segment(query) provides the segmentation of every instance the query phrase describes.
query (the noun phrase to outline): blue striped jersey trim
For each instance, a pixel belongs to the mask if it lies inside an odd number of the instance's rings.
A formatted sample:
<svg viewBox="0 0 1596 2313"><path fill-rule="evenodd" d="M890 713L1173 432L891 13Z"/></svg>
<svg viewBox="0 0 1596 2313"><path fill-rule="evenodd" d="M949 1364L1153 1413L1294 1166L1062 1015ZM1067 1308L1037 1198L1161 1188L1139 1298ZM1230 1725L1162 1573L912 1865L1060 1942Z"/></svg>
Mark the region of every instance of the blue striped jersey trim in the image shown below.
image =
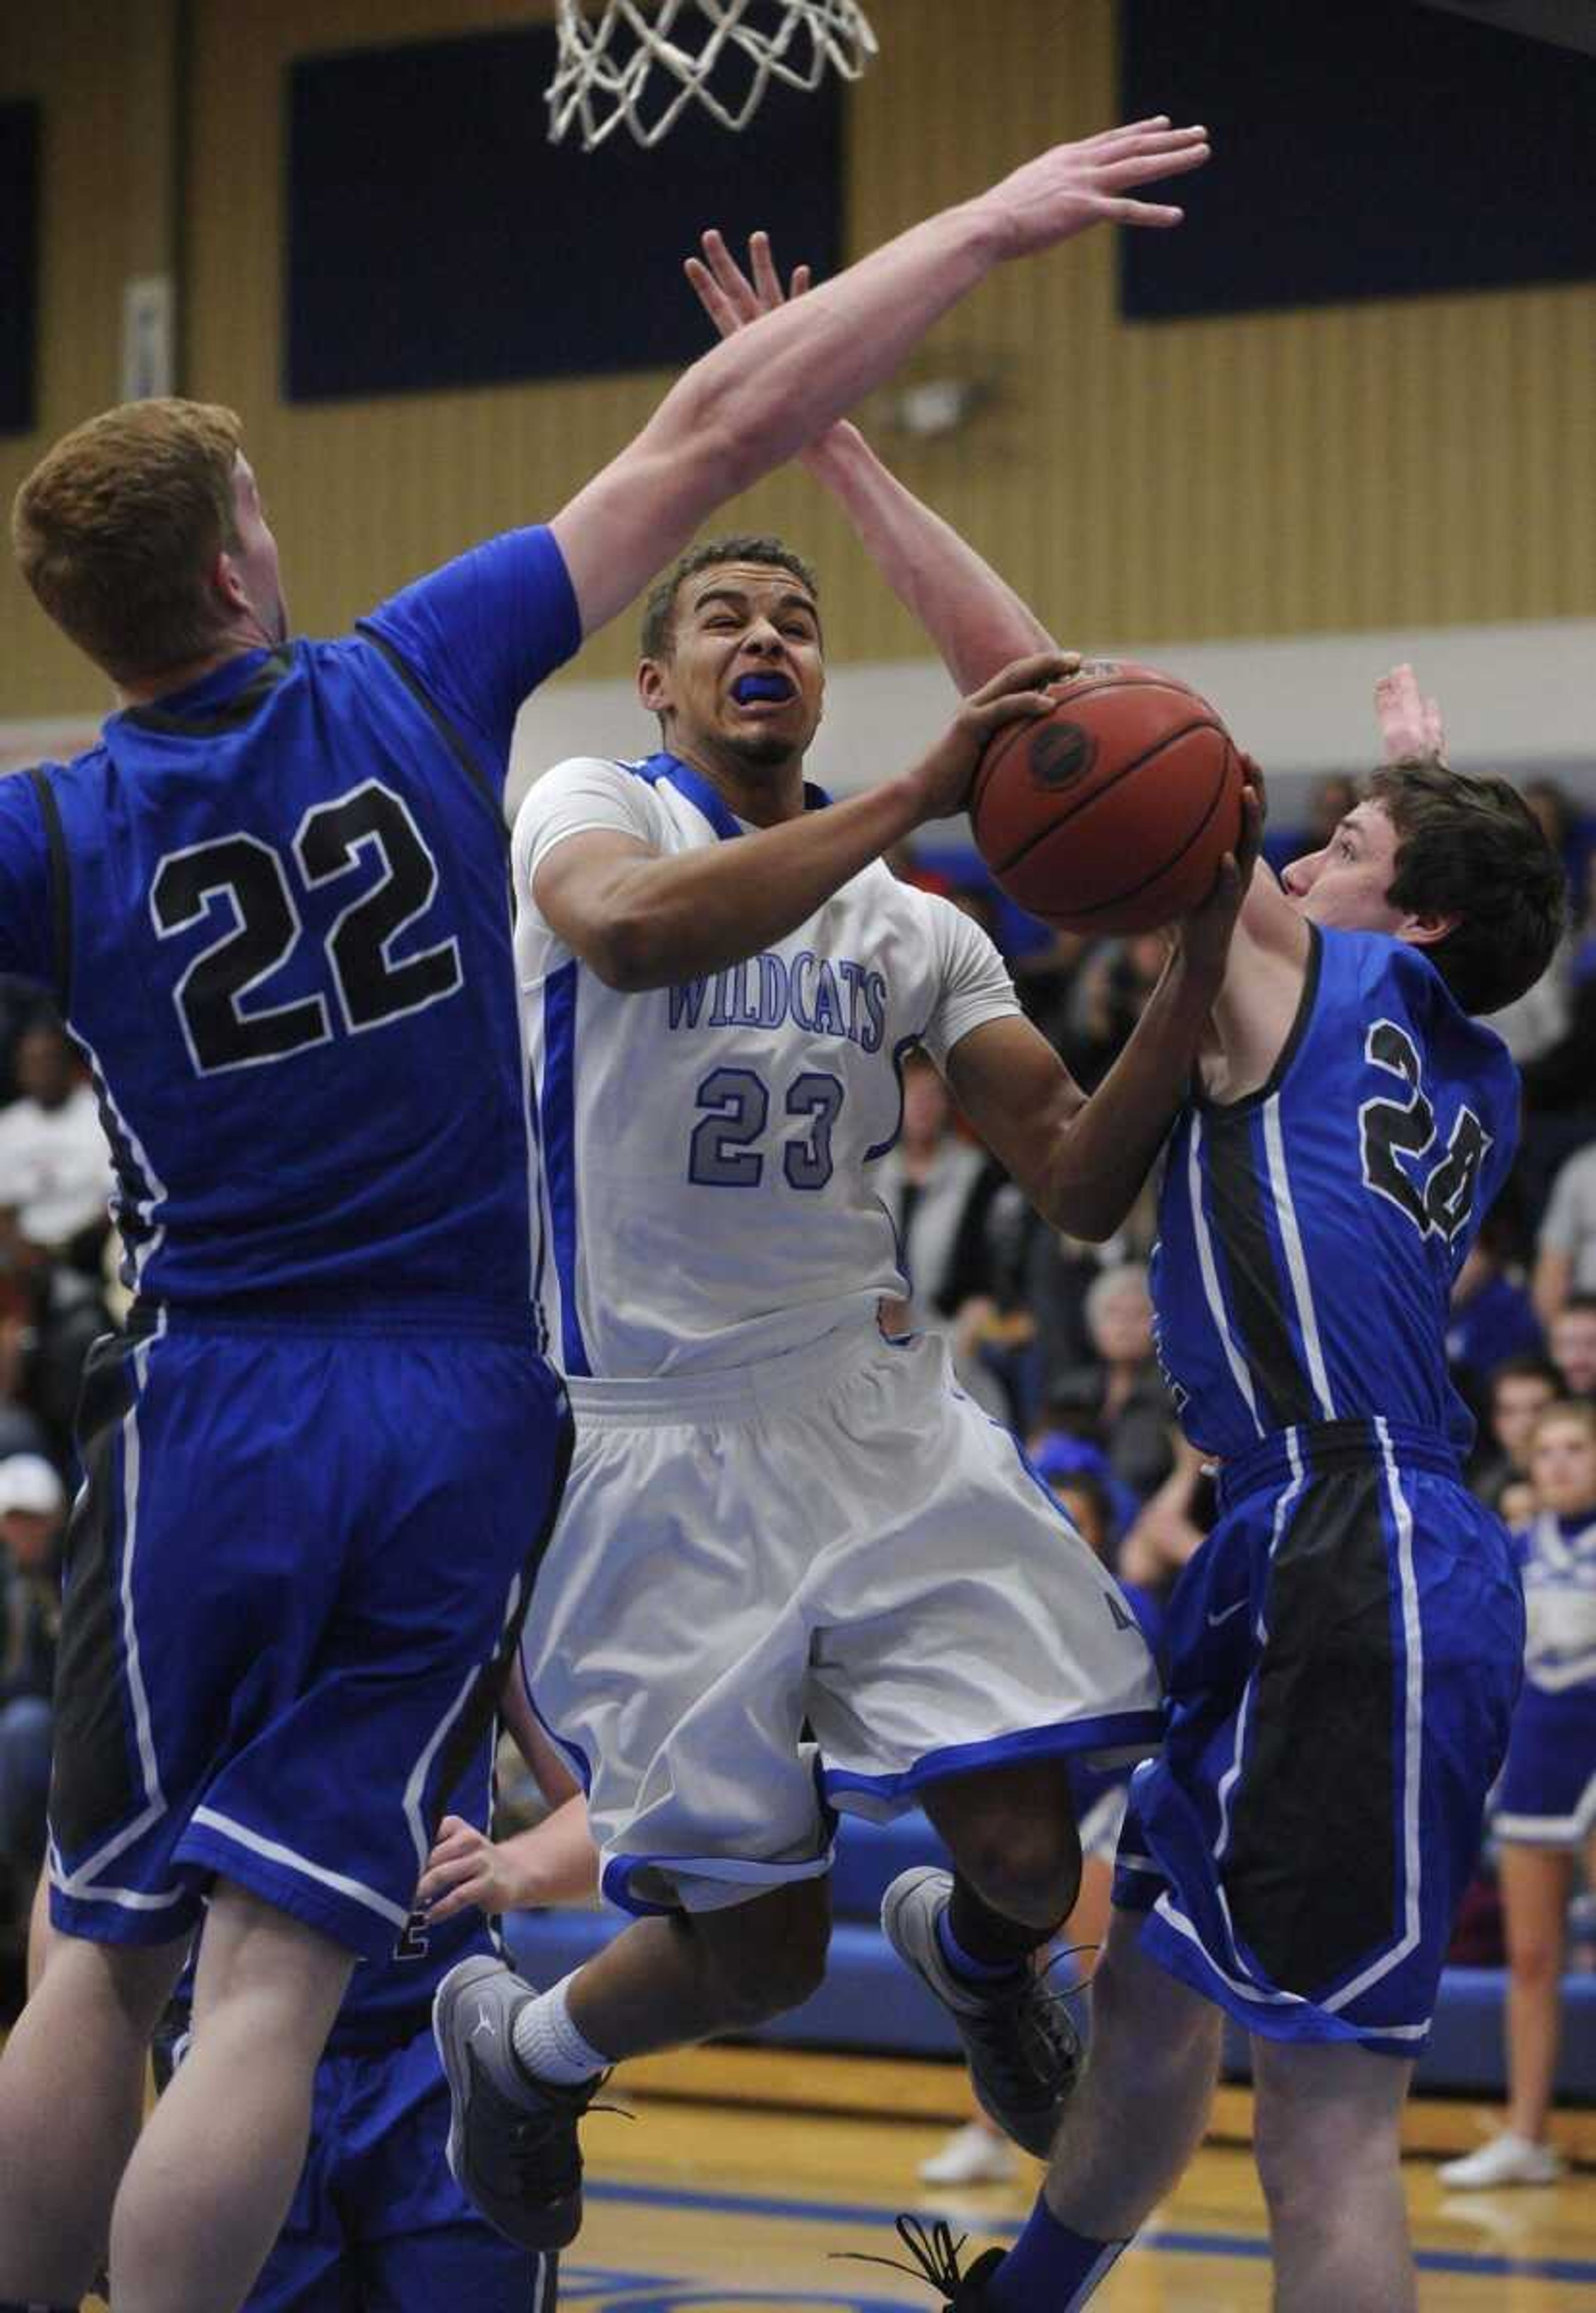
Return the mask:
<svg viewBox="0 0 1596 2313"><path fill-rule="evenodd" d="M560 1289L562 1366L568 1374L591 1376L592 1368L582 1333L576 1301L576 1258L578 1236L574 1102L575 1035L579 965L574 960L552 975L544 988L545 1063L541 1110L543 1158L548 1187L555 1264Z"/></svg>

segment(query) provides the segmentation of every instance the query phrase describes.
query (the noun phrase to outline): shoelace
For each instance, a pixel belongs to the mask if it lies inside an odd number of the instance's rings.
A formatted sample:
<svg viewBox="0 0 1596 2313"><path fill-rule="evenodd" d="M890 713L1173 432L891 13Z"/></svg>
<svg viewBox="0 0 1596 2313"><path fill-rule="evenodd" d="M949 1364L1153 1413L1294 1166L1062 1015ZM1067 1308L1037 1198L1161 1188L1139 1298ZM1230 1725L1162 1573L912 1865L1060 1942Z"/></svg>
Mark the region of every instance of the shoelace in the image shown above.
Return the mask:
<svg viewBox="0 0 1596 2313"><path fill-rule="evenodd" d="M580 2183L583 2167L579 2143L573 2125L566 2161L549 2160L550 2144L558 2142L560 2116L542 2110L524 2113L512 2124L508 2132L513 2165L519 2188L528 2194L535 2185L555 2197L574 2190ZM633 2110L619 2104L589 2101L572 2117L578 2120L589 2112L608 2113L633 2121L636 2116ZM611 2074L608 2071L594 2083L595 2095L606 2086Z"/></svg>
<svg viewBox="0 0 1596 2313"><path fill-rule="evenodd" d="M950 2302L953 2300L965 2279L958 2260L969 2236L962 2233L955 2239L946 2220L935 2219L929 2228L915 2214L906 2213L895 2219L895 2231L915 2262L911 2264L864 2252L833 2252L836 2261L869 2262L926 2282Z"/></svg>
<svg viewBox="0 0 1596 2313"><path fill-rule="evenodd" d="M995 2068L1017 2085L1041 2086L1060 2062L1067 2062L1072 2071L1079 2065L1080 2041L1064 1996L1039 1980L1030 1980L1004 2012L984 2016L978 2011L964 2019L967 2036L980 2043L996 2061Z"/></svg>

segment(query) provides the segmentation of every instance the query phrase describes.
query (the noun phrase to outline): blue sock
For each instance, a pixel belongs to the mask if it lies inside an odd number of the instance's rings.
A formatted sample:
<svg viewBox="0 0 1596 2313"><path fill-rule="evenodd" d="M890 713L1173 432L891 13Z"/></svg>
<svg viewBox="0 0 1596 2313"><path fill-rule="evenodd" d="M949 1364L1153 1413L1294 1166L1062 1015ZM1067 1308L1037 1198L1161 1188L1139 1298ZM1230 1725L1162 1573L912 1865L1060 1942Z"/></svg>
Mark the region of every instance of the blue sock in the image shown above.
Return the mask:
<svg viewBox="0 0 1596 2313"><path fill-rule="evenodd" d="M941 1955L949 1968L955 1975L975 1983L989 1983L1012 1980L1023 1972L1024 1962L1007 1961L995 1965L972 1957L958 1942L950 1925L949 1908L945 1904L936 1916L934 1932Z"/></svg>
<svg viewBox="0 0 1596 2313"><path fill-rule="evenodd" d="M1039 2194L1031 2213L1013 2248L982 2285L984 2313L1073 2313L1085 2305L1128 2243L1092 2239L1072 2231L1056 2218Z"/></svg>

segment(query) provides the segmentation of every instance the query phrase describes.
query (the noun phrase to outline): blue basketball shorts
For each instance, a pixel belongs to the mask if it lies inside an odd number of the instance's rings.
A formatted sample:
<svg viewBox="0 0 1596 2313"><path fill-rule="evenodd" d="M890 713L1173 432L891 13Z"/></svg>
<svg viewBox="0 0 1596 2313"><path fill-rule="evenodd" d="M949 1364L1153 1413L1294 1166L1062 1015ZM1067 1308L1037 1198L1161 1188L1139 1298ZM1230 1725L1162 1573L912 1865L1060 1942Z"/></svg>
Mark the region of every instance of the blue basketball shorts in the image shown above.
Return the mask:
<svg viewBox="0 0 1596 2313"><path fill-rule="evenodd" d="M1506 1761L1494 1800L1493 1828L1504 1841L1578 1850L1596 1825L1596 1682L1587 1681L1558 1690L1539 1685L1527 1681L1514 1718Z"/></svg>
<svg viewBox="0 0 1596 2313"><path fill-rule="evenodd" d="M1281 2041L1346 2042L1410 2058L1425 2045L1454 1913L1478 1860L1485 1804L1503 1758L1521 1673L1525 1616L1506 1529L1464 1489L1445 1441L1377 1421L1328 1424L1280 1432L1221 1473L1221 1520L1184 1572L1170 1605L1168 1728L1159 1757L1136 1769L1116 1873L1114 1902L1144 1913L1141 1948L1251 2031Z"/></svg>
<svg viewBox="0 0 1596 2313"><path fill-rule="evenodd" d="M325 2054L315 2074L311 2134L306 2159L282 2231L246 2302L245 2313L556 2313L557 2260L529 2253L506 2241L478 2214L450 2172L445 2157L451 2100L429 2027L382 2053ZM162 2087L171 2066L159 2062L156 2074Z"/></svg>
<svg viewBox="0 0 1596 2313"><path fill-rule="evenodd" d="M85 1373L78 1441L86 1478L67 1535L50 1825L51 1919L62 1930L107 1942L154 1943L188 1935L214 1877L230 1878L369 1959L387 1959L407 1922L434 1825L482 1739L513 1653L530 1578L551 1523L570 1448L563 1387L522 1331L485 1320L478 1332L415 1325L197 1320L162 1317L152 1331L99 1341Z"/></svg>

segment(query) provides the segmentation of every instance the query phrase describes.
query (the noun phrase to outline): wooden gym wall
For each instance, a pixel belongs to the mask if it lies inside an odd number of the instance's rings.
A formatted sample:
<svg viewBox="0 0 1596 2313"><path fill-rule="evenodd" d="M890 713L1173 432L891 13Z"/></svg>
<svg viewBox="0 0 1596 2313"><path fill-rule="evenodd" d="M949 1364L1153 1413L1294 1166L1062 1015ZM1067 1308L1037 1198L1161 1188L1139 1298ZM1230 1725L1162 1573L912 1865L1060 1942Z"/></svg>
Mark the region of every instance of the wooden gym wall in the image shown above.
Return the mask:
<svg viewBox="0 0 1596 2313"><path fill-rule="evenodd" d="M910 374L989 377L997 391L961 430L937 440L877 433L903 474L983 547L1068 638L1262 637L1596 615L1596 284L1132 328L1117 319L1113 242L1106 233L1047 259L1004 271L942 325ZM280 401L281 110L285 63L296 54L525 22L545 8L485 0L55 0L48 9L5 9L0 30L0 96L37 95L45 106L40 425L36 435L0 440L0 495L5 498L53 435L117 397L122 281L172 261L180 272L184 390L240 408L279 540L295 625L333 632L399 582L494 528L550 511L644 420L666 383L658 374L289 409ZM870 0L883 53L853 96L847 214L855 252L989 180L1050 140L1090 132L1115 117L1113 0ZM765 483L727 519L785 531L821 564L834 657L884 661L924 655L917 629L882 594L829 508L799 473ZM7 560L0 577L0 717L96 710L102 690L31 606ZM584 676L620 675L633 659L629 620L583 655Z"/></svg>

